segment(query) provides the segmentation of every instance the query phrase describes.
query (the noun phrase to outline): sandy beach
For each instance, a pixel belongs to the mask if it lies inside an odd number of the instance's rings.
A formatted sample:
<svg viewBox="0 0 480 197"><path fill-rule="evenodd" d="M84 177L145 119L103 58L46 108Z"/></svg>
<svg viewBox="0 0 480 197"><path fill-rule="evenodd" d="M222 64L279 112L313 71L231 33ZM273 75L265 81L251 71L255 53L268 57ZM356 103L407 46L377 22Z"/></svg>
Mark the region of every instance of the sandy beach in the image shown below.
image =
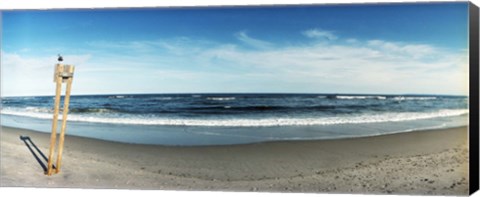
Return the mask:
<svg viewBox="0 0 480 197"><path fill-rule="evenodd" d="M61 173L49 177L44 175L43 168L32 153L34 151L41 162L46 166L46 161L29 141L29 148L19 136L26 136L46 155L48 154L49 134L15 128L1 127L1 186L6 187L24 186L29 187L107 188L137 189L238 191L324 193L369 193L468 195L468 131L466 127L450 129L414 132L352 139L306 141L272 142L241 145L188 147L176 147L119 143L72 136L66 137Z"/></svg>

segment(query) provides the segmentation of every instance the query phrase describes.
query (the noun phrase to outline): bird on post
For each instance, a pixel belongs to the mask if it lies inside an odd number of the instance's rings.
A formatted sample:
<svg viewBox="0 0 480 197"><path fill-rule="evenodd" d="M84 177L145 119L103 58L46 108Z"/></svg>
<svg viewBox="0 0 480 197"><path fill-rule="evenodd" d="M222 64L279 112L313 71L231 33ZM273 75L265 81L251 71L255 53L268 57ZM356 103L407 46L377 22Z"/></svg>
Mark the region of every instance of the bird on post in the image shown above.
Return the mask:
<svg viewBox="0 0 480 197"><path fill-rule="evenodd" d="M64 61L63 60L63 58L59 53L58 55L58 59L56 59L60 62Z"/></svg>

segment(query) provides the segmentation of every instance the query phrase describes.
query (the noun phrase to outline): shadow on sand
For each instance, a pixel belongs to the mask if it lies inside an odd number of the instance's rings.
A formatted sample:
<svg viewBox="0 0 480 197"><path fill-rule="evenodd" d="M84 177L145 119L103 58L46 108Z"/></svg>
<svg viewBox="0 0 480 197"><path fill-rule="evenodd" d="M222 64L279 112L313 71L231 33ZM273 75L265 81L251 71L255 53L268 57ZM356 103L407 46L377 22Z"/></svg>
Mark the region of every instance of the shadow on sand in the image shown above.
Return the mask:
<svg viewBox="0 0 480 197"><path fill-rule="evenodd" d="M43 153L35 144L31 139L29 136L20 136L20 138L25 144L44 171L45 172L47 171L47 167L46 164L48 163L48 159ZM37 154L38 152L41 157L42 157L45 162L45 164L39 157ZM36 151L36 152L32 149L32 145ZM55 169L55 166L53 166L53 169Z"/></svg>

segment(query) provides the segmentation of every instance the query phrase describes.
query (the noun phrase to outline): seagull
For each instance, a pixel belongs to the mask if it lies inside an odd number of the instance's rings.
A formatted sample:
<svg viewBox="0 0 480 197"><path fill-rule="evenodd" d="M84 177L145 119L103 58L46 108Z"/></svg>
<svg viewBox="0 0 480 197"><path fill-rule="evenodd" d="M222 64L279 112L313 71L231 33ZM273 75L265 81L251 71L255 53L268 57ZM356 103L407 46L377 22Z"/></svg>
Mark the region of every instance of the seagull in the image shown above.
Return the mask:
<svg viewBox="0 0 480 197"><path fill-rule="evenodd" d="M63 57L59 54L58 55L58 61L61 62L63 61Z"/></svg>

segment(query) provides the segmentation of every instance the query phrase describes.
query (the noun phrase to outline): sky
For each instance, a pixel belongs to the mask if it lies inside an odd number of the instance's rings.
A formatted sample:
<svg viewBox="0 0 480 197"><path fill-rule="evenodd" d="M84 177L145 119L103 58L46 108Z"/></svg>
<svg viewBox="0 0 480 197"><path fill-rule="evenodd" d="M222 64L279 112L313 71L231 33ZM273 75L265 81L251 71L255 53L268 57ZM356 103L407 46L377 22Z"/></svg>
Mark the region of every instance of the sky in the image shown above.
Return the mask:
<svg viewBox="0 0 480 197"><path fill-rule="evenodd" d="M353 93L384 94L445 94L468 95L468 4L464 2L451 3L387 4L245 7L163 8L3 11L2 15L1 66L1 96L54 95L53 72L58 53L63 55L65 64L76 65L72 94L181 93Z"/></svg>

